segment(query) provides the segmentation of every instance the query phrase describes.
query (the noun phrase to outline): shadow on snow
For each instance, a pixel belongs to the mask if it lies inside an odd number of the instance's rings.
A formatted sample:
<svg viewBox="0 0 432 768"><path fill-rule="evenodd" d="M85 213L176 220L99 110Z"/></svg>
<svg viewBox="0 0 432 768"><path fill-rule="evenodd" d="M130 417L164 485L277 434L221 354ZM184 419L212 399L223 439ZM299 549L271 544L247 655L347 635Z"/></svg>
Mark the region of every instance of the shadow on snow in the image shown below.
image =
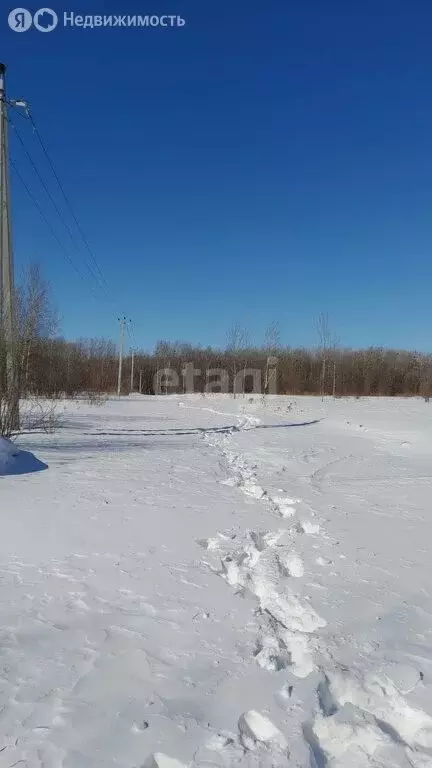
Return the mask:
<svg viewBox="0 0 432 768"><path fill-rule="evenodd" d="M40 444L35 440L26 446L36 451L43 447L44 452L66 454L85 452L83 458L92 458L94 451L108 451L115 453L136 449L154 450L155 446L165 450L168 446L167 440L153 440L146 442L141 439L145 437L156 438L172 437L176 438L175 449L185 449L188 445L187 441L177 440L183 436L203 435L214 433L229 434L252 431L258 429L279 429L311 426L320 422L320 418L312 421L282 424L254 425L246 429L237 425L229 425L225 426L160 429L113 429L105 431L80 432L82 438L99 438L99 440L73 440L69 442L56 439ZM29 457L23 464L5 474L24 474L49 468L30 453L23 451L20 454ZM105 438L121 438L116 441L106 441ZM37 432L28 433L36 436ZM64 460L56 463L64 463ZM24 469L25 464L28 468Z"/></svg>
<svg viewBox="0 0 432 768"><path fill-rule="evenodd" d="M246 429L237 425L232 425L217 427L193 427L189 429L180 428L164 429L166 430L158 429L153 430L147 429L123 429L82 433L86 436L98 437L107 436L122 436L137 435L150 436L154 435L165 436L178 436L211 433L231 433L249 431L261 429L273 429L303 427L310 426L319 423L321 419L317 419L312 421L284 424L254 425Z"/></svg>
<svg viewBox="0 0 432 768"><path fill-rule="evenodd" d="M4 466L0 466L0 480L2 477L24 475L44 471L48 469L48 465L35 457L33 453L23 450L19 450L16 454L11 456L7 461Z"/></svg>

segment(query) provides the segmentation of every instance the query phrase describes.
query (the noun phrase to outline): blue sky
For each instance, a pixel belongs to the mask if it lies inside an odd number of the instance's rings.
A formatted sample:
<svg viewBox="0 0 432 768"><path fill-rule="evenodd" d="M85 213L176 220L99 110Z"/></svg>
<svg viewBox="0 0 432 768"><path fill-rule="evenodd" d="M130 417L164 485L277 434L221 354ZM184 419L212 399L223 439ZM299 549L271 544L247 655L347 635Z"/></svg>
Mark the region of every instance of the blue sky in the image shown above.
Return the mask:
<svg viewBox="0 0 432 768"><path fill-rule="evenodd" d="M17 273L28 260L39 261L51 282L65 337L117 335L116 314L124 312L133 319L139 346L150 347L160 338L225 345L227 328L236 320L259 342L268 323L278 319L285 344L316 344L313 316L328 311L333 330L345 346L380 345L432 350L432 153L432 6L427 1L347 0L88 0L80 5L52 3L54 10L93 14L179 13L188 21L184 29L58 29L46 35L34 30L20 34L10 31L3 11L1 57L8 66L8 96L26 98L113 294L115 303L96 301L82 280L73 272L13 174L14 232ZM12 137L12 156L64 242L70 244L16 140ZM28 123L14 118L54 195L56 190Z"/></svg>

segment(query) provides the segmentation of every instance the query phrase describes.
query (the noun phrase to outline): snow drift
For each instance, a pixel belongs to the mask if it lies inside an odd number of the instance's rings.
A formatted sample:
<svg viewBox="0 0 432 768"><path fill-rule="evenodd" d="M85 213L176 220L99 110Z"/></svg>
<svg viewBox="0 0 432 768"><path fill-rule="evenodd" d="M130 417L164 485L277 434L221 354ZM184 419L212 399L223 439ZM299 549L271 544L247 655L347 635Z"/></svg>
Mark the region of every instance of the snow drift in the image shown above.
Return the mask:
<svg viewBox="0 0 432 768"><path fill-rule="evenodd" d="M8 439L0 437L0 476L9 475L20 475L40 471L47 469L47 465L40 461L32 454L28 452L20 450L15 443Z"/></svg>

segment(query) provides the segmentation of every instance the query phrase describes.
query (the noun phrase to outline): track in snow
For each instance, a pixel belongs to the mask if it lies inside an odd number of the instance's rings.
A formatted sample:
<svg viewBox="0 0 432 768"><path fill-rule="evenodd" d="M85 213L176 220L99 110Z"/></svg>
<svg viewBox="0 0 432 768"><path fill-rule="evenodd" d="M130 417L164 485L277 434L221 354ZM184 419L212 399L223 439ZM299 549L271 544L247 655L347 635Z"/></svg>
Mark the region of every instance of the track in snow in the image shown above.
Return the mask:
<svg viewBox="0 0 432 768"><path fill-rule="evenodd" d="M217 398L180 403L176 398L145 398L95 409L70 406L70 426L57 435L23 439L23 444L51 467L38 475L0 480L0 511L4 517L0 593L2 609L1 658L0 766L26 765L30 768L98 768L112 764L124 768L173 768L209 766L328 768L432 768L431 694L432 670L432 613L428 574L430 555L427 505L429 457L423 458L424 437L417 439L410 421L410 434L393 435L389 426L373 429L374 403L361 431L335 415L329 424L319 402L297 404L299 429L276 423L269 407L245 404ZM424 429L424 414L417 404L419 421ZM349 408L345 403L333 403L331 409Z"/></svg>

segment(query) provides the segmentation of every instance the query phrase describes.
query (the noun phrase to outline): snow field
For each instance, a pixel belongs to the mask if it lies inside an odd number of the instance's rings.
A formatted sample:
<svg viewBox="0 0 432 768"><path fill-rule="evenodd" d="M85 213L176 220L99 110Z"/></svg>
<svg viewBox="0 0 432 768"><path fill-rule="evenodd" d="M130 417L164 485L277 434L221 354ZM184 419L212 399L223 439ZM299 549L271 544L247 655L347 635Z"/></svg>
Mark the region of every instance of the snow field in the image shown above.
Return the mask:
<svg viewBox="0 0 432 768"><path fill-rule="evenodd" d="M49 470L0 478L0 513L2 517L0 592L2 610L1 659L0 768L18 764L51 768L225 766L335 768L364 766L432 768L432 645L430 470L432 423L427 404L413 400L320 401L316 399L196 397L113 400L100 410L78 403L66 405L63 428L54 436L22 436L19 446L49 466Z"/></svg>

